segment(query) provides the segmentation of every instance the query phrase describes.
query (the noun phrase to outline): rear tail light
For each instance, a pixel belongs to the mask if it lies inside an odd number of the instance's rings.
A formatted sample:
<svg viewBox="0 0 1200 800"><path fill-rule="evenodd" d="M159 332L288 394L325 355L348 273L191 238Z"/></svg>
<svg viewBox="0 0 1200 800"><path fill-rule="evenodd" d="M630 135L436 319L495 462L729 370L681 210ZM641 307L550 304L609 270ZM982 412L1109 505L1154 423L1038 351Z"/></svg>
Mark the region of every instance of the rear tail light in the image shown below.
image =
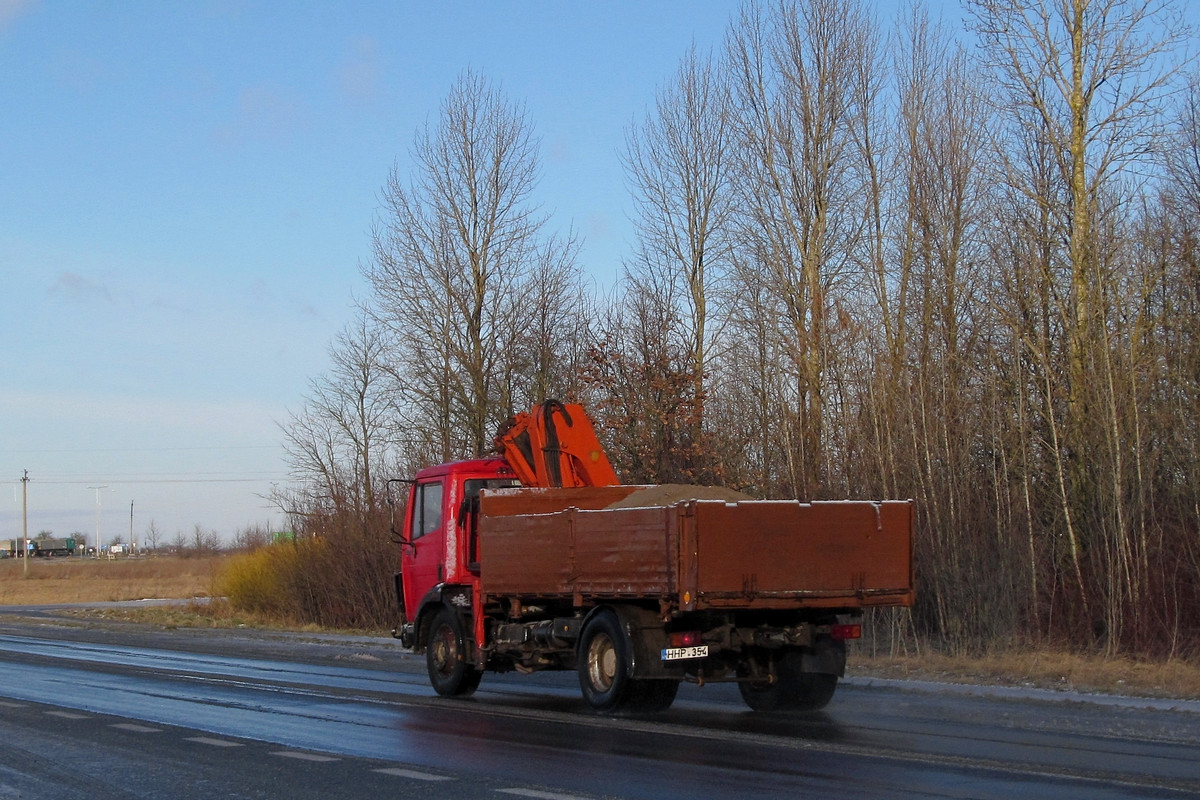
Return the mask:
<svg viewBox="0 0 1200 800"><path fill-rule="evenodd" d="M862 628L861 624L836 624L831 626L830 633L832 639L837 640L841 640L860 639L862 635Z"/></svg>
<svg viewBox="0 0 1200 800"><path fill-rule="evenodd" d="M679 648L696 646L702 644L702 633L699 631L688 631L684 632L676 632L668 634L668 640L671 648Z"/></svg>

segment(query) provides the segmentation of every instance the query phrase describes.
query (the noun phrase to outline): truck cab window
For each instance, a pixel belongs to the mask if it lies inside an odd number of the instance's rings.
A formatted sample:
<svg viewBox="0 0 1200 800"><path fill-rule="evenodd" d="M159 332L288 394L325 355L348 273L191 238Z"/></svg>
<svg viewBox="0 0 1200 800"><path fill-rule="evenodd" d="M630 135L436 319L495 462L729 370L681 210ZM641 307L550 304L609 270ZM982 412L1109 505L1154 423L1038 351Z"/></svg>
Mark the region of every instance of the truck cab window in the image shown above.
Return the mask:
<svg viewBox="0 0 1200 800"><path fill-rule="evenodd" d="M469 479L464 482L464 498L473 502L477 501L480 491L484 489L491 489L512 488L520 485L518 481L514 478L492 478L490 479Z"/></svg>
<svg viewBox="0 0 1200 800"><path fill-rule="evenodd" d="M414 505L414 523L411 528L414 540L422 537L437 530L441 525L443 488L440 481L420 484L416 487L416 501Z"/></svg>

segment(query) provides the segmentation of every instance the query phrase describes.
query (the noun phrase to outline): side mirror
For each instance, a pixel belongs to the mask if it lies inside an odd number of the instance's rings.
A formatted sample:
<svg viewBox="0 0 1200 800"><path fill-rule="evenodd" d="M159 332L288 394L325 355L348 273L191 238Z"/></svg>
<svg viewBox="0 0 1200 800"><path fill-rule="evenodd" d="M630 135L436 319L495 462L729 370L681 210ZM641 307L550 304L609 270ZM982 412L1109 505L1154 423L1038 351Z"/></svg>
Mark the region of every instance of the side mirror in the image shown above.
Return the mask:
<svg viewBox="0 0 1200 800"><path fill-rule="evenodd" d="M393 494L392 484L396 483L411 484L416 483L413 480L392 478L386 481L386 501L389 507L390 515L389 538L391 542L399 544L403 547L412 548L412 552L415 553L415 546L410 540L406 539L401 531L397 530L396 521L396 499Z"/></svg>

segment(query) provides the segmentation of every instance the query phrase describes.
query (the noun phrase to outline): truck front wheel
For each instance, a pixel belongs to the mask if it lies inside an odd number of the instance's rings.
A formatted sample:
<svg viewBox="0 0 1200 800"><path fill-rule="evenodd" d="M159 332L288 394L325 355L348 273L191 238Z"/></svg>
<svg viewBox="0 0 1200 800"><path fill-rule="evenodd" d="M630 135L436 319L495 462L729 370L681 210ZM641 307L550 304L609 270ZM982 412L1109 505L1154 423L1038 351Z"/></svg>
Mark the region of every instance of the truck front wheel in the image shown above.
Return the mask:
<svg viewBox="0 0 1200 800"><path fill-rule="evenodd" d="M438 694L444 696L464 696L472 694L478 687L483 673L465 661L466 644L460 617L449 608L444 608L438 612L429 629L426 645L427 668L431 684Z"/></svg>

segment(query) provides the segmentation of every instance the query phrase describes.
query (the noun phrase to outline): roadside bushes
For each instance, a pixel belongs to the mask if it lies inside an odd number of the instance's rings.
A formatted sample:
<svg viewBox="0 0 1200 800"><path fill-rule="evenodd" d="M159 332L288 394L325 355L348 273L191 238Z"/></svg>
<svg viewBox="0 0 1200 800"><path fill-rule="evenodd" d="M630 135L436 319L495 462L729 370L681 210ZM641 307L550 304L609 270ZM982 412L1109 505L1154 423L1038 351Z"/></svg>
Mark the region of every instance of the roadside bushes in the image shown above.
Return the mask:
<svg viewBox="0 0 1200 800"><path fill-rule="evenodd" d="M232 610L288 625L311 624L327 628L371 630L389 629L395 625L398 613L394 597L392 575L397 552L387 541L385 522L382 527L370 523L377 520L357 520L331 515L308 515L304 528L293 540L267 545L232 559L217 583L218 592L227 598Z"/></svg>
<svg viewBox="0 0 1200 800"><path fill-rule="evenodd" d="M321 543L313 541L267 545L232 560L218 580L218 593L226 597L233 610L291 622L298 621L290 589L291 577L297 572L299 563L306 557L315 557L317 552L305 553L322 549Z"/></svg>

